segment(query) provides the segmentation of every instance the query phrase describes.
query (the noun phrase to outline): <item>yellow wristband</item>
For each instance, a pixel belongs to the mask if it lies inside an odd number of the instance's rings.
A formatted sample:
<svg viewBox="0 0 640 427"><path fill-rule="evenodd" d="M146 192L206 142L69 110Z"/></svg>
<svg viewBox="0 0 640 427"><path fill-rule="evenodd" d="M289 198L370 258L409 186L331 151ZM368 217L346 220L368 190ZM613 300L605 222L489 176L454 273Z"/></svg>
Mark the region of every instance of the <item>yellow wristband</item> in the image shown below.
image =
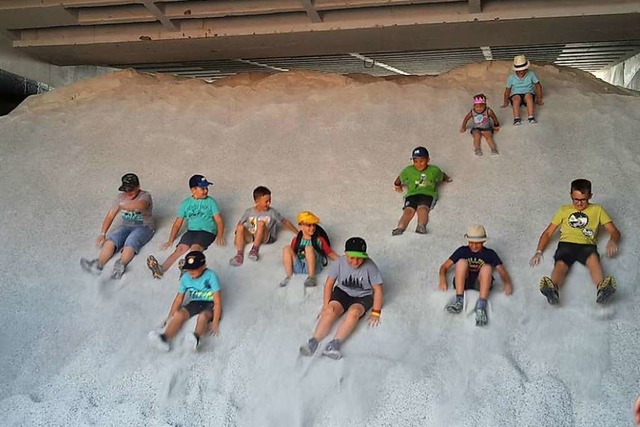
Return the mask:
<svg viewBox="0 0 640 427"><path fill-rule="evenodd" d="M372 311L370 315L374 317L380 317L381 315L382 314L378 312L374 312Z"/></svg>

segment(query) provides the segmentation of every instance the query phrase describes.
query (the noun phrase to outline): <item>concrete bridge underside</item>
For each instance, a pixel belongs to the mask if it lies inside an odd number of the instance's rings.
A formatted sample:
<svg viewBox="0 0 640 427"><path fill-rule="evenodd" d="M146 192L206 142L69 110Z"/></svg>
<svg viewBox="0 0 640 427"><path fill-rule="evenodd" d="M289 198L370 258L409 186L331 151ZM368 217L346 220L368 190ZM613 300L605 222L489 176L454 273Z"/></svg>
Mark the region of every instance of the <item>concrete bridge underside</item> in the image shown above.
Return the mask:
<svg viewBox="0 0 640 427"><path fill-rule="evenodd" d="M504 59L520 49L533 52L532 59L547 60L592 71L613 65L640 52L640 1L610 0L438 0L413 1L385 0L248 0L222 1L195 0L0 0L0 32L11 39L14 48L56 65L93 65L177 70L179 74L213 78L224 73L224 63L235 69L256 67L278 71L299 57L326 63L355 60L359 63L391 61L397 64L384 70L389 73L411 67L409 74L429 74L416 66L422 57L425 64L443 57L447 52L478 59ZM399 61L401 53L417 53Z"/></svg>

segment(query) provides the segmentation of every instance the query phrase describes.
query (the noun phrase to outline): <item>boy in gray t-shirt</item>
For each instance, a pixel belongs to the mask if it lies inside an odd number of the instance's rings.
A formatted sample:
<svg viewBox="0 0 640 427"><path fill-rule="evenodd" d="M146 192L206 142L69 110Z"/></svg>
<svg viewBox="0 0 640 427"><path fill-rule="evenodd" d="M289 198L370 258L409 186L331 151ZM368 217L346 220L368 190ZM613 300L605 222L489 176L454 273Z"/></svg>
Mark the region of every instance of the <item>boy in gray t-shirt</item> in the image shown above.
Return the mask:
<svg viewBox="0 0 640 427"><path fill-rule="evenodd" d="M302 355L311 356L317 348L320 341L327 336L336 320L346 312L346 316L338 328L334 337L327 345L323 351L324 355L336 360L342 357L340 350L341 344L352 332L360 320L370 308L371 312L368 322L372 327L379 324L383 299L383 287L381 275L375 263L368 258L366 241L359 237L352 237L345 242L345 256L341 257L330 265L324 289L323 307L313 335L299 350Z"/></svg>

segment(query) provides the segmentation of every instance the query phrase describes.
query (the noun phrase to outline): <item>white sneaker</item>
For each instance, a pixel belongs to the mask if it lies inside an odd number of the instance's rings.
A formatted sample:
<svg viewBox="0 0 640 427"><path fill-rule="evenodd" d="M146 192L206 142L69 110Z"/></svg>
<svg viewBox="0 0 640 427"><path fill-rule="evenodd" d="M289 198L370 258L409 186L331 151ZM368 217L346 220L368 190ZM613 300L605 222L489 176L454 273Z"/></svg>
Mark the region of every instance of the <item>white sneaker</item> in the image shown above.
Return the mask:
<svg viewBox="0 0 640 427"><path fill-rule="evenodd" d="M82 269L87 272L95 275L99 275L102 271L102 268L99 267L99 263L98 259L89 260L85 258L81 258L80 263Z"/></svg>
<svg viewBox="0 0 640 427"><path fill-rule="evenodd" d="M170 344L164 340L159 332L154 330L150 332L147 336L150 344L151 345L158 350L164 352L168 352L170 349Z"/></svg>
<svg viewBox="0 0 640 427"><path fill-rule="evenodd" d="M111 277L112 279L117 280L121 279L126 267L125 266L122 262L121 260L117 260L114 264L114 265Z"/></svg>
<svg viewBox="0 0 640 427"><path fill-rule="evenodd" d="M195 334L193 333L189 333L185 336L184 341L184 347L194 352L198 350L197 349L199 345L199 341Z"/></svg>

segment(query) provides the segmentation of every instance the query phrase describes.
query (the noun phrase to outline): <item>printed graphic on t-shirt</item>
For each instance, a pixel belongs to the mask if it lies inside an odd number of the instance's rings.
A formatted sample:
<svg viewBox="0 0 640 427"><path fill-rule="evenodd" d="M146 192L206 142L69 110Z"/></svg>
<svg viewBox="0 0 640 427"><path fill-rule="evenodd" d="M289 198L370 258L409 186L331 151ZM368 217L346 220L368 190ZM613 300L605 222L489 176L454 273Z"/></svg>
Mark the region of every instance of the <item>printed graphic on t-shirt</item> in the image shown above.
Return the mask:
<svg viewBox="0 0 640 427"><path fill-rule="evenodd" d="M422 173L419 180L414 181L416 188L425 187L426 187L428 183L426 174L424 173Z"/></svg>
<svg viewBox="0 0 640 427"><path fill-rule="evenodd" d="M137 211L131 211L121 210L121 216L126 224L133 224L138 225L143 224L143 217L141 212Z"/></svg>
<svg viewBox="0 0 640 427"><path fill-rule="evenodd" d="M589 238L593 238L595 233L593 229L587 227L589 219L585 213L577 211L569 215L567 223L573 228L581 229L582 234Z"/></svg>
<svg viewBox="0 0 640 427"><path fill-rule="evenodd" d="M191 205L185 209L185 219L190 220L194 218L200 218L209 217L210 215L210 211L209 209L204 209L200 204L196 205Z"/></svg>
<svg viewBox="0 0 640 427"><path fill-rule="evenodd" d="M250 217L248 222L249 222L250 227L248 227L248 228L251 233L251 234L255 234L257 231L258 222L260 221L264 222L268 229L271 221L271 217L268 215L264 216Z"/></svg>
<svg viewBox="0 0 640 427"><path fill-rule="evenodd" d="M343 280L340 284L345 287L347 288L356 289L360 289L360 290L364 289L363 284L364 278L360 277L361 278L354 278L354 277L350 275L349 277Z"/></svg>
<svg viewBox="0 0 640 427"><path fill-rule="evenodd" d="M485 263L485 261L479 258L472 257L468 257L467 260L469 268L469 272L477 273Z"/></svg>

